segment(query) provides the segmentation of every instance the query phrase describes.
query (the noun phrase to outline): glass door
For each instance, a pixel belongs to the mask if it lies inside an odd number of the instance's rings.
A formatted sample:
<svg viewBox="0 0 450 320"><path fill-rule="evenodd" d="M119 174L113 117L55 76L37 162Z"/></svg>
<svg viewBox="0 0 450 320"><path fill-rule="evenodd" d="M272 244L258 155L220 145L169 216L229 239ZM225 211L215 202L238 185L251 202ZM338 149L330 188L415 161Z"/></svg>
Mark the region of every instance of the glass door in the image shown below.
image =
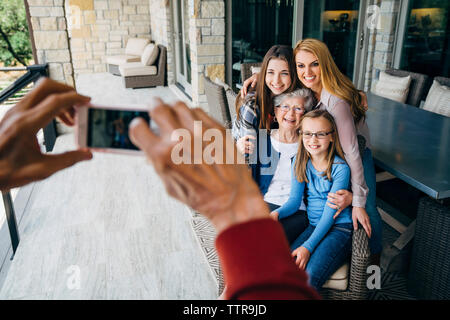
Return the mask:
<svg viewBox="0 0 450 320"><path fill-rule="evenodd" d="M326 43L335 61L341 72L349 77L357 87L361 88L363 85L363 75L365 71L365 55L366 45L364 29L365 10L367 5L366 0L299 0L298 7L301 12L297 13L298 17L302 17L302 21L297 22L302 24L301 28L297 28L297 39L314 38L319 39Z"/></svg>
<svg viewBox="0 0 450 320"><path fill-rule="evenodd" d="M175 56L176 60L176 82L183 87L186 94L192 97L191 80L191 67L190 50L189 27L189 1L185 0L176 0L173 7L174 29Z"/></svg>

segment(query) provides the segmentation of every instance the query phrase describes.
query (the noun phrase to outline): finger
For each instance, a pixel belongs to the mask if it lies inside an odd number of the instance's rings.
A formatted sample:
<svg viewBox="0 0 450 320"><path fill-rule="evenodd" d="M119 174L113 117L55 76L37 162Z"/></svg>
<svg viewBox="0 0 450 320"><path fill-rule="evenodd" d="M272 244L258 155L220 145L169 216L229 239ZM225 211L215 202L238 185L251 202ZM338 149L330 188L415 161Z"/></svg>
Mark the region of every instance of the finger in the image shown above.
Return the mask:
<svg viewBox="0 0 450 320"><path fill-rule="evenodd" d="M345 195L347 192L347 190L342 189L335 192L337 193L335 194L340 195Z"/></svg>
<svg viewBox="0 0 450 320"><path fill-rule="evenodd" d="M339 209L335 214L333 217L333 219L336 219L342 211L344 209Z"/></svg>
<svg viewBox="0 0 450 320"><path fill-rule="evenodd" d="M36 106L34 110L29 110L29 118L32 124L34 129L39 129L44 127L54 118L58 115L64 112L64 110L72 107L75 105L80 105L87 104L91 98L84 96L80 95L73 90L68 92L57 94L51 94Z"/></svg>
<svg viewBox="0 0 450 320"><path fill-rule="evenodd" d="M194 121L198 119L195 118L195 113L184 103L180 101L177 101L173 106L173 110L177 116L179 122L180 122L181 126L193 132L194 128Z"/></svg>
<svg viewBox="0 0 450 320"><path fill-rule="evenodd" d="M256 86L257 82L257 77L252 81L251 86L253 88Z"/></svg>
<svg viewBox="0 0 450 320"><path fill-rule="evenodd" d="M355 231L358 230L358 224L357 217L353 217L353 216L352 214L353 226Z"/></svg>
<svg viewBox="0 0 450 320"><path fill-rule="evenodd" d="M160 133L163 134L165 133L170 135L174 130L180 128L180 123L177 115L175 111L170 106L165 104L161 99L157 98L153 98L149 103L149 107L150 109L149 114L151 119L157 124L160 129Z"/></svg>
<svg viewBox="0 0 450 320"><path fill-rule="evenodd" d="M369 221L364 221L363 226L363 227L367 234L370 239L371 237L371 226Z"/></svg>
<svg viewBox="0 0 450 320"><path fill-rule="evenodd" d="M23 110L32 109L49 96L55 94L64 93L76 90L72 87L67 85L56 81L46 77L41 77L37 82L34 89L25 96L19 104L18 102L18 108Z"/></svg>
<svg viewBox="0 0 450 320"><path fill-rule="evenodd" d="M143 118L137 117L132 120L129 127L129 135L132 142L140 149L146 153L149 158L152 158L154 149L152 146L154 146L162 139L155 135L150 129L147 123Z"/></svg>

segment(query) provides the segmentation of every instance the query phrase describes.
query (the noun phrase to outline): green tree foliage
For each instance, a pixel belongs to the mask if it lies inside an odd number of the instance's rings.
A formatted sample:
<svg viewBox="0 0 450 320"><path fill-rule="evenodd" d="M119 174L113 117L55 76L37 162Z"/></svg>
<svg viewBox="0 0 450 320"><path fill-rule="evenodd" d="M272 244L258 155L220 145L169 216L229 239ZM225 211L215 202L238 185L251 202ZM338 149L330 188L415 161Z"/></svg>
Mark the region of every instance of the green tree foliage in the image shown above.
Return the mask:
<svg viewBox="0 0 450 320"><path fill-rule="evenodd" d="M5 66L16 65L19 63L26 65L32 57L32 52L26 16L24 2L23 0L0 0L0 61L4 63Z"/></svg>

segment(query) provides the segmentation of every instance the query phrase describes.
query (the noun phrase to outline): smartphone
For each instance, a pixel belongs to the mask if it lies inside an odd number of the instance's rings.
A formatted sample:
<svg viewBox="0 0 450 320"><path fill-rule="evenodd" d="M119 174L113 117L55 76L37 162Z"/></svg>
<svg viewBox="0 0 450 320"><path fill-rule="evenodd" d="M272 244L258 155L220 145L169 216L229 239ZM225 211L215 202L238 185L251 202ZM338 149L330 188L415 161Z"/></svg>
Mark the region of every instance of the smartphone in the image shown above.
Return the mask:
<svg viewBox="0 0 450 320"><path fill-rule="evenodd" d="M78 147L87 147L95 151L128 154L143 154L132 142L129 136L129 127L130 123L134 118L139 117L143 118L150 126L150 119L147 107L140 105L118 106L103 106L90 104L86 106L77 108L76 117L76 136Z"/></svg>

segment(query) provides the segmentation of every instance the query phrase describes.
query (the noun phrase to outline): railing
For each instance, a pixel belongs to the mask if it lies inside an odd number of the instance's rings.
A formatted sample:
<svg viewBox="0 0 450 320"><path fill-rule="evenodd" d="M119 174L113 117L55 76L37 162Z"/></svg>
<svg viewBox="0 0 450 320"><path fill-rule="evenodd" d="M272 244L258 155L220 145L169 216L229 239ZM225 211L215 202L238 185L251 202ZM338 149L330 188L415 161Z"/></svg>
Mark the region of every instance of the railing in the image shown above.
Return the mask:
<svg viewBox="0 0 450 320"><path fill-rule="evenodd" d="M7 100L12 97L18 92L22 90L31 83L35 83L41 76L48 76L48 64L42 65L35 65L24 67L4 67L0 68L0 71L4 71L8 72L13 71L27 71L26 73L6 88L0 92L0 104L4 103ZM19 235L12 197L9 191L2 191L3 200L11 241L14 256L20 240ZM43 129L44 133L44 143L47 152L52 150L56 139L56 130L54 121L52 121Z"/></svg>

